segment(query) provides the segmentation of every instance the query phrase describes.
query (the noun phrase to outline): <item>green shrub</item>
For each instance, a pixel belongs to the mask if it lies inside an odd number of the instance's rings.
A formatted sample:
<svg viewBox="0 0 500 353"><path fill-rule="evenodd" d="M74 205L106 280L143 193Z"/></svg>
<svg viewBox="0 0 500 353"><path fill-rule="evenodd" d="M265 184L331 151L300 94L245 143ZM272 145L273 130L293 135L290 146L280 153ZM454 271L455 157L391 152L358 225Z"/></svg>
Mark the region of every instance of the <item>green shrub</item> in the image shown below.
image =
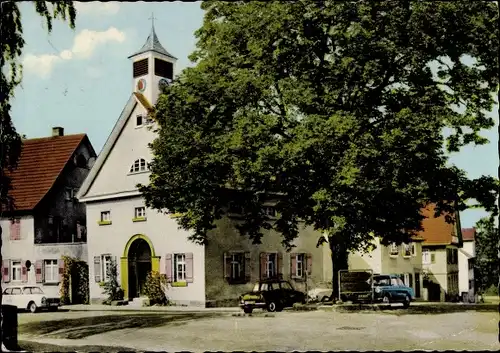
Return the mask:
<svg viewBox="0 0 500 353"><path fill-rule="evenodd" d="M498 288L494 285L492 285L484 291L484 295L491 296L498 295Z"/></svg>
<svg viewBox="0 0 500 353"><path fill-rule="evenodd" d="M151 306L156 304L161 305L168 305L168 299L165 293L168 287L167 278L165 274L161 274L157 271L153 271L148 273L144 287L144 293L148 298Z"/></svg>
<svg viewBox="0 0 500 353"><path fill-rule="evenodd" d="M117 277L117 266L116 262L112 260L109 267L107 271L107 275L109 280L105 282L102 286L104 292L109 297L103 303L107 305L110 305L112 301L123 300L124 294L123 290L118 283Z"/></svg>

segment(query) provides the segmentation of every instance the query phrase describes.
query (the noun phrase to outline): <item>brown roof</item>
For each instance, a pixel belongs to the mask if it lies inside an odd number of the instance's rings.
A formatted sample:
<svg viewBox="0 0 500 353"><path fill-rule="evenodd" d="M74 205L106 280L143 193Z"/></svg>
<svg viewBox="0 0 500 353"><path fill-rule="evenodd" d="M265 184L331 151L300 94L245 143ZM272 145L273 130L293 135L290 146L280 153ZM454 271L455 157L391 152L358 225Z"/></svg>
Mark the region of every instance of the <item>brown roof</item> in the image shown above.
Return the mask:
<svg viewBox="0 0 500 353"><path fill-rule="evenodd" d="M462 228L462 233L463 241L474 241L475 237L475 228Z"/></svg>
<svg viewBox="0 0 500 353"><path fill-rule="evenodd" d="M149 113L153 108L153 106L152 106L144 95L138 92L134 92L134 94L137 99Z"/></svg>
<svg viewBox="0 0 500 353"><path fill-rule="evenodd" d="M420 211L426 218L422 222L423 231L422 231L417 234L425 239L423 245L440 245L451 244L452 240L452 236L456 236L455 228L456 224L451 224L446 222L444 214L436 218L434 217L435 205L430 205Z"/></svg>
<svg viewBox="0 0 500 353"><path fill-rule="evenodd" d="M9 191L9 196L14 197L15 210L31 210L38 204L51 188L58 177L78 146L86 136L85 134L70 135L30 139L24 140L21 154L18 166L12 173L6 172L12 179L12 190Z"/></svg>

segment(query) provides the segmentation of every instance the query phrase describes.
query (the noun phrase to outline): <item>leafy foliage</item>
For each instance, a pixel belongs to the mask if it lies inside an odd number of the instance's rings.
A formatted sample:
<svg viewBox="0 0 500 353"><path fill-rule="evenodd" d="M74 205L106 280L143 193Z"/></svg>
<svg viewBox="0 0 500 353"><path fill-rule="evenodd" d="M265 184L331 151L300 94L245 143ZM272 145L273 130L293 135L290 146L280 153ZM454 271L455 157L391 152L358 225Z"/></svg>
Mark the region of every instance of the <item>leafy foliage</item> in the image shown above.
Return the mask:
<svg viewBox="0 0 500 353"><path fill-rule="evenodd" d="M245 219L239 231L259 243L264 231L273 228L283 234L283 244L289 247L298 234L299 219L329 235L332 249L338 245L346 251L367 249L375 236L381 237L383 244L406 241L421 228L421 206L430 203L438 204L437 213L466 209L465 200L474 199L488 211L497 212L494 202L498 193L498 183L492 176L469 180L463 170L449 164L443 147L455 152L468 143L483 144L488 142L478 131L494 127L494 121L484 113L491 110L498 85L498 6L491 2L415 2L405 1L349 2L315 1L231 2L209 1L200 5L206 11L203 26L197 32L197 50L190 56L197 66L185 70L159 99L156 108L159 136L151 145L155 156L149 186L140 186L149 207L183 214L178 220L180 226L192 231L191 241L204 243L216 220L225 215L230 200L243 210ZM271 198L275 200L279 217L274 223L263 213L262 204ZM449 128L450 136L443 138L443 128Z"/></svg>
<svg viewBox="0 0 500 353"><path fill-rule="evenodd" d="M89 304L89 277L88 264L84 261L67 256L63 256L63 260L65 264L64 269L60 292L61 300L62 304L70 304L70 281L77 281L77 288L78 298L73 298L73 303Z"/></svg>
<svg viewBox="0 0 500 353"><path fill-rule="evenodd" d="M107 273L108 281L105 281L102 287L105 293L108 297L103 304L110 305L112 301L123 300L124 296L124 292L118 283L117 264L113 259L111 259L109 268L107 268Z"/></svg>
<svg viewBox="0 0 500 353"><path fill-rule="evenodd" d="M475 237L476 245L475 279L477 288L482 292L487 290L491 287L496 287L498 292L499 282L499 268L500 246L499 229L495 226L493 217L481 219L476 225L476 233Z"/></svg>
<svg viewBox="0 0 500 353"><path fill-rule="evenodd" d="M166 291L168 287L168 282L167 278L165 274L161 274L156 271L152 271L148 273L144 286L144 293L149 299L150 306L155 304L164 305L168 305L168 299L166 295Z"/></svg>

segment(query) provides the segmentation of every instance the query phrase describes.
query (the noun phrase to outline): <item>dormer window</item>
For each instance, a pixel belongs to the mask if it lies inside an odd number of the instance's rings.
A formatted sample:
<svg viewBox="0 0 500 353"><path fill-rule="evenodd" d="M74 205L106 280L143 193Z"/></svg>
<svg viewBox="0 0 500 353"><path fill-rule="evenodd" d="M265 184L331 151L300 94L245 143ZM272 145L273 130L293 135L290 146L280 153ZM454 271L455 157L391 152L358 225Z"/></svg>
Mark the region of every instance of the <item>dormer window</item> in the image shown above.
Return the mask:
<svg viewBox="0 0 500 353"><path fill-rule="evenodd" d="M130 173L136 173L143 172L148 170L148 166L145 160L146 159L141 158L136 160L135 160L133 164L130 168Z"/></svg>

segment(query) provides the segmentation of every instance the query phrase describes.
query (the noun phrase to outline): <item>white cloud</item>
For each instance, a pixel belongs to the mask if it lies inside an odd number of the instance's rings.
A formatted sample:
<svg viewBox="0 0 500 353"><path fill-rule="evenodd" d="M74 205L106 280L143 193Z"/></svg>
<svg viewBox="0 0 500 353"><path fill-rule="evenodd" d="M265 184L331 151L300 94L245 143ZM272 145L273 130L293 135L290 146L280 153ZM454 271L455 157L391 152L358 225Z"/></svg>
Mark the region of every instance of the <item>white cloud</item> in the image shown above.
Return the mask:
<svg viewBox="0 0 500 353"><path fill-rule="evenodd" d="M28 54L24 57L22 62L25 72L31 72L42 78L48 78L52 71L54 65L59 62L64 60L81 59L87 59L91 57L97 47L109 42L124 42L126 37L125 33L111 26L108 30L102 32L85 29L83 30L75 36L72 48L61 51L59 55L49 54L36 55Z"/></svg>
<svg viewBox="0 0 500 353"><path fill-rule="evenodd" d="M102 2L94 1L92 2L74 2L75 9L76 9L78 14L104 15L114 15L119 11L120 7L118 2Z"/></svg>
<svg viewBox="0 0 500 353"><path fill-rule="evenodd" d="M101 32L93 31L85 29L83 30L75 37L73 46L71 52L76 55L83 58L87 58L91 56L96 47L104 43L114 41L122 43L125 39L125 34L113 27L110 27L107 31Z"/></svg>

